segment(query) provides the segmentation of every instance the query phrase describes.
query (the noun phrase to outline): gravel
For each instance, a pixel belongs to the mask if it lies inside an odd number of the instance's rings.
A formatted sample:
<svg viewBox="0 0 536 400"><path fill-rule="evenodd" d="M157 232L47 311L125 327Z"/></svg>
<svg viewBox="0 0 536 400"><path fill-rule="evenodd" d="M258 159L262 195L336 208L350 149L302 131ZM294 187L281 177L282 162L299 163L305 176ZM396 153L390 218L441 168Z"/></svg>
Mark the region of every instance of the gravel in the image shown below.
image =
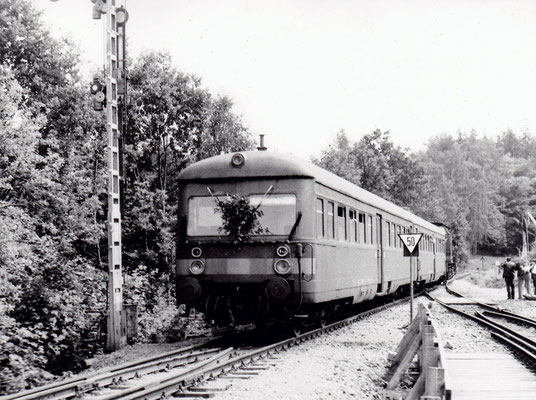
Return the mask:
<svg viewBox="0 0 536 400"><path fill-rule="evenodd" d="M216 399L283 399L287 400L300 399L382 399L383 377L386 371L388 353L394 350L403 336L409 320L409 304L397 306L383 312L371 316L357 323L310 341L279 354L280 360L271 368L261 372L255 378L247 380L232 380L230 389L216 395Z"/></svg>
<svg viewBox="0 0 536 400"><path fill-rule="evenodd" d="M252 399L260 400L277 399L293 400L304 399L312 400L321 399L382 399L385 383L383 379L388 367L388 354L395 351L406 330L409 320L410 305L404 304L374 315L353 325L308 342L279 355L280 360L271 368L261 372L254 378L247 380L230 380L231 387L227 391L216 394L216 400ZM507 348L491 339L489 331L472 322L450 312L437 304L432 304L431 313L438 327L446 352L509 352ZM536 302L521 300L505 300L507 289L481 288L461 279L450 284L452 288L468 296L475 297L492 302L510 310L536 319ZM417 297L415 301L415 311L419 302L429 306L430 301L424 297ZM446 292L442 286L433 293L439 295Z"/></svg>
<svg viewBox="0 0 536 400"><path fill-rule="evenodd" d="M291 400L342 399L383 399L384 377L389 365L388 354L395 351L409 324L410 304L396 306L341 329L280 353L270 367L250 379L239 379L225 380L231 386L225 392L216 392L215 399L242 399L270 400L279 399ZM437 304L433 304L430 310L438 327L446 352L508 352L507 348L491 339L489 332L475 323L468 321ZM463 279L450 283L452 288L466 295L495 303L502 307L536 319L536 302L524 300L506 300L506 288L481 288ZM104 366L174 349L185 344L143 345L129 346L111 355L97 357L93 368ZM418 303L431 304L427 298L419 297L415 299L415 311ZM446 294L443 287L434 290L434 295Z"/></svg>

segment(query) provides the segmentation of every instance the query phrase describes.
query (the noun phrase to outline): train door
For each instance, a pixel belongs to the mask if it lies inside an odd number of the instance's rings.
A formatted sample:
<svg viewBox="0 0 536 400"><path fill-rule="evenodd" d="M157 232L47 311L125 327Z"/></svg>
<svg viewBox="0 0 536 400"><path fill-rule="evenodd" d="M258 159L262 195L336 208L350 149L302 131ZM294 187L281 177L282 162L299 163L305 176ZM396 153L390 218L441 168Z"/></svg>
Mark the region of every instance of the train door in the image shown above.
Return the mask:
<svg viewBox="0 0 536 400"><path fill-rule="evenodd" d="M383 223L381 214L377 214L376 219L376 239L377 247L376 251L378 278L378 283L377 292L383 292L384 274L384 268L383 245Z"/></svg>
<svg viewBox="0 0 536 400"><path fill-rule="evenodd" d="M436 238L432 238L431 245L432 243L433 263L433 278L431 279L435 280L436 278L436 243L437 239Z"/></svg>

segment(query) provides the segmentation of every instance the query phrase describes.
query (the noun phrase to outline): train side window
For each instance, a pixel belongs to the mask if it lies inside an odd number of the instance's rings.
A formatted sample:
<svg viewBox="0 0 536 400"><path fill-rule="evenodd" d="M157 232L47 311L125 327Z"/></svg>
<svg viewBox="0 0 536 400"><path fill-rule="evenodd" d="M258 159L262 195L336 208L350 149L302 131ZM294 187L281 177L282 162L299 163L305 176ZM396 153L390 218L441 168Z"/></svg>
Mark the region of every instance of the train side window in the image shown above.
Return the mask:
<svg viewBox="0 0 536 400"><path fill-rule="evenodd" d="M358 227L357 214L355 210L349 210L350 234L350 241L353 242L358 242Z"/></svg>
<svg viewBox="0 0 536 400"><path fill-rule="evenodd" d="M337 218L336 222L337 232L337 239L342 240L347 240L347 229L346 212L346 208L342 206L338 206L337 209Z"/></svg>
<svg viewBox="0 0 536 400"><path fill-rule="evenodd" d="M396 226L395 224L391 224L391 227L390 238L392 237L393 248L394 247L396 247Z"/></svg>
<svg viewBox="0 0 536 400"><path fill-rule="evenodd" d="M369 215L368 218L368 228L369 236L370 240L369 243L372 244L374 243L373 236L373 217Z"/></svg>
<svg viewBox="0 0 536 400"><path fill-rule="evenodd" d="M359 225L360 239L360 243L365 243L367 242L366 227L365 214L361 213L359 213Z"/></svg>
<svg viewBox="0 0 536 400"><path fill-rule="evenodd" d="M334 203L332 202L328 202L327 213L327 238L330 239L334 239L335 228L334 221Z"/></svg>
<svg viewBox="0 0 536 400"><path fill-rule="evenodd" d="M316 225L317 237L324 237L325 235L324 213L324 200L317 197L316 202Z"/></svg>
<svg viewBox="0 0 536 400"><path fill-rule="evenodd" d="M391 236L390 234L391 224L390 222L386 222L386 229L388 238L388 242L387 245L390 246L391 246Z"/></svg>

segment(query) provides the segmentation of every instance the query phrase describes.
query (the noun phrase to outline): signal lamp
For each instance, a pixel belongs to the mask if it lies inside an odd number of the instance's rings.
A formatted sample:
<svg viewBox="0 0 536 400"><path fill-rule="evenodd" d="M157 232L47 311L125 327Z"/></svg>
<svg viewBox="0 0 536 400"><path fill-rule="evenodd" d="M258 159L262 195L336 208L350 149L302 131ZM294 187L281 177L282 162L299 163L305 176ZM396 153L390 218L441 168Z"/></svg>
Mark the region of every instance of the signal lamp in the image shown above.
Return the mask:
<svg viewBox="0 0 536 400"><path fill-rule="evenodd" d="M202 274L205 270L205 264L200 260L195 260L190 263L189 270L193 275L197 275Z"/></svg>
<svg viewBox="0 0 536 400"><path fill-rule="evenodd" d="M245 157L244 155L240 153L237 153L233 155L231 159L231 162L234 167L241 167L245 162Z"/></svg>
<svg viewBox="0 0 536 400"><path fill-rule="evenodd" d="M284 259L280 259L275 262L273 267L275 272L280 275L287 275L291 272L292 266L288 260Z"/></svg>
<svg viewBox="0 0 536 400"><path fill-rule="evenodd" d="M280 257L285 257L290 253L290 249L285 245L280 245L276 250L277 255Z"/></svg>
<svg viewBox="0 0 536 400"><path fill-rule="evenodd" d="M193 247L191 251L191 255L196 258L199 258L202 254L202 249L199 247Z"/></svg>
<svg viewBox="0 0 536 400"><path fill-rule="evenodd" d="M125 8L123 7L121 7L116 10L116 20L117 24L122 25L126 23L128 21L129 15Z"/></svg>
<svg viewBox="0 0 536 400"><path fill-rule="evenodd" d="M90 87L91 94L95 95L96 94L103 91L103 87L102 83L97 79L99 78L94 78L94 79Z"/></svg>
<svg viewBox="0 0 536 400"><path fill-rule="evenodd" d="M106 89L104 85L100 82L98 78L94 78L92 84L91 82L90 91L93 96L93 109L96 111L101 111L104 109L104 105L106 101Z"/></svg>

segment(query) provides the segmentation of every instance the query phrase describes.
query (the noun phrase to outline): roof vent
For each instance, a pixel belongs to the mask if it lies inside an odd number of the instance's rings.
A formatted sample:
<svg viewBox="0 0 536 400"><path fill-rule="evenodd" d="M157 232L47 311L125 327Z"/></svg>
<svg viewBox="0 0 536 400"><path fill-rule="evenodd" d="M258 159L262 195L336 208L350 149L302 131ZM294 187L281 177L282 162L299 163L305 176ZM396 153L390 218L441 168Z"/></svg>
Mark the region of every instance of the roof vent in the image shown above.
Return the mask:
<svg viewBox="0 0 536 400"><path fill-rule="evenodd" d="M258 151L266 151L267 149L268 148L264 146L264 134L260 134L260 144L257 148Z"/></svg>

